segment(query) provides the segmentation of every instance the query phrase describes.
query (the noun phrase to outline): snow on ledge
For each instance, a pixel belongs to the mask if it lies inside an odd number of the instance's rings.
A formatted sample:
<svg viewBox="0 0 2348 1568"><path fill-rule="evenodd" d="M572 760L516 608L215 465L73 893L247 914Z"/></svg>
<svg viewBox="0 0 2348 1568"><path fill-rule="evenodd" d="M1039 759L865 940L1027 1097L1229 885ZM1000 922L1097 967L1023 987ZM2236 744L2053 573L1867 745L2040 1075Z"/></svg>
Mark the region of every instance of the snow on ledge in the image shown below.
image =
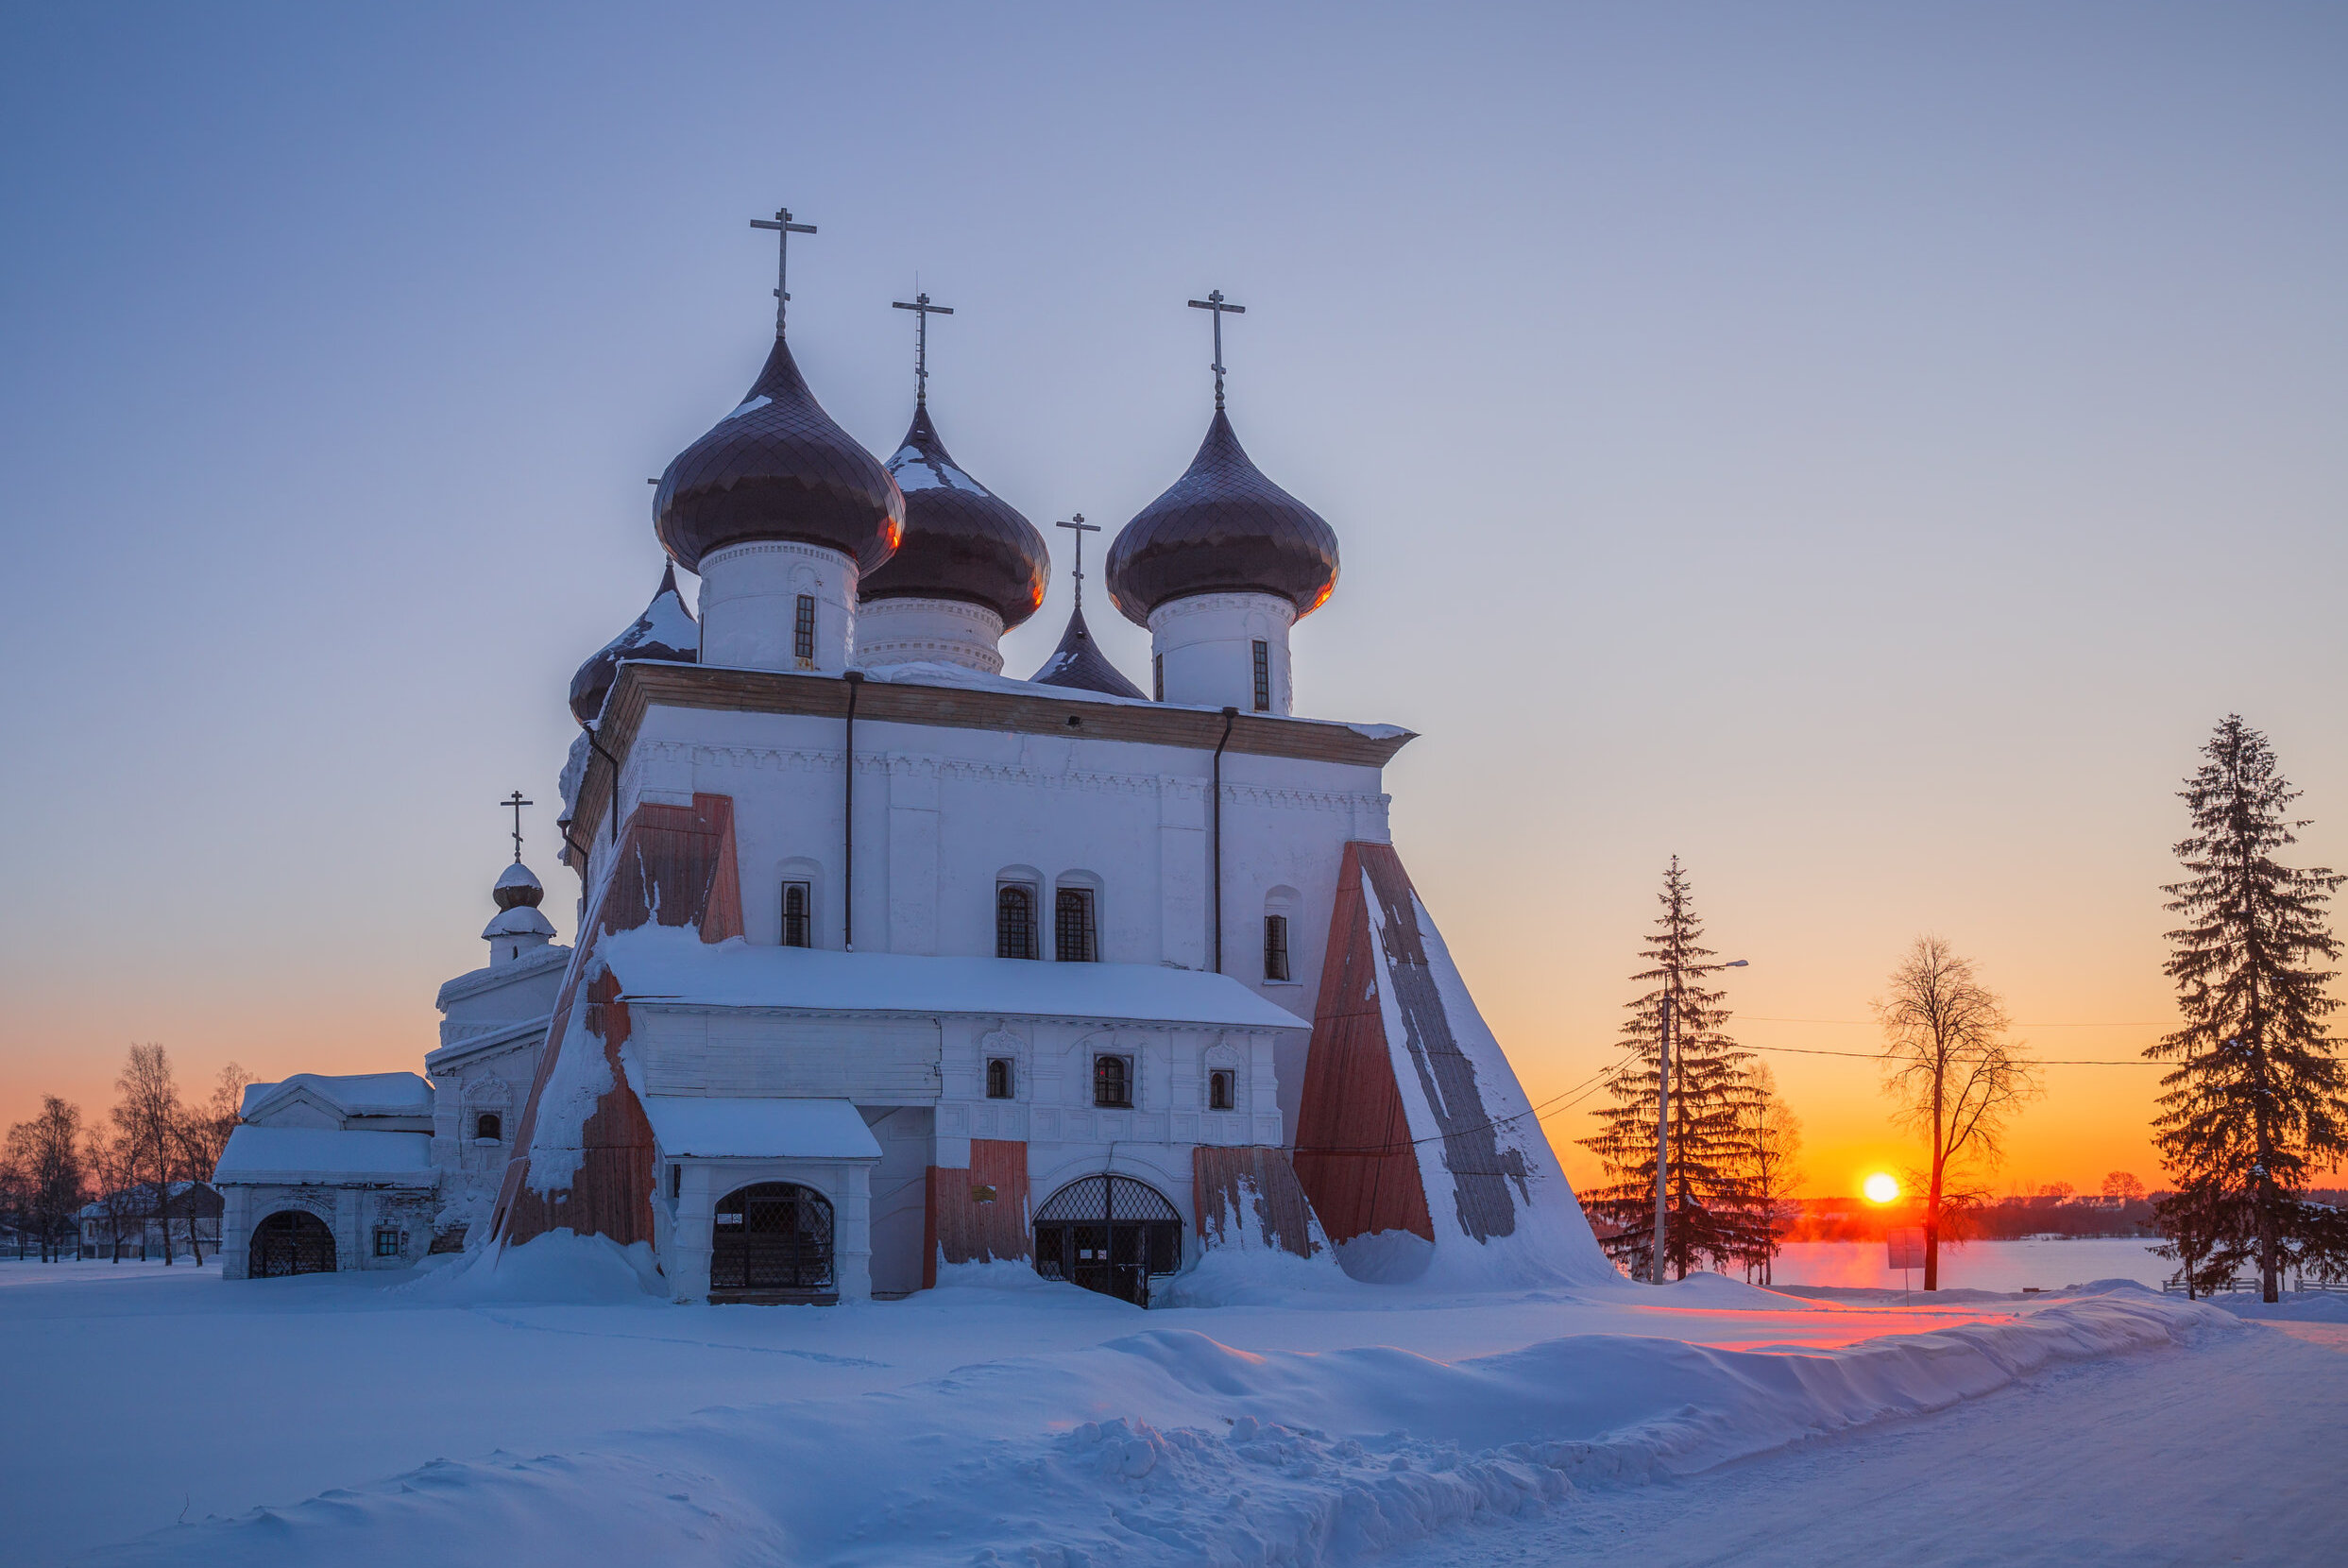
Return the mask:
<svg viewBox="0 0 2348 1568"><path fill-rule="evenodd" d="M662 1153L666 1156L878 1160L883 1153L854 1104L844 1099L769 1097L711 1097L646 1095L642 1102Z"/></svg>
<svg viewBox="0 0 2348 1568"><path fill-rule="evenodd" d="M299 1185L303 1183L365 1181L402 1186L432 1186L436 1181L430 1155L431 1135L421 1133L373 1132L244 1125L233 1130L213 1176L215 1185Z"/></svg>

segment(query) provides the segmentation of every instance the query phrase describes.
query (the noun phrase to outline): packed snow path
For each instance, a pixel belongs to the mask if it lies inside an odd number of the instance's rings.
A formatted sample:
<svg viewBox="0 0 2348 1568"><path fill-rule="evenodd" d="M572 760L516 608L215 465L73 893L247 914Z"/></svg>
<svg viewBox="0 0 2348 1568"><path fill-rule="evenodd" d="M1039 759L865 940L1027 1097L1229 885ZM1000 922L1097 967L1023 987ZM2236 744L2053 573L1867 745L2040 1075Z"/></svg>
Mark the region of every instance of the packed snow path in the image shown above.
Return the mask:
<svg viewBox="0 0 2348 1568"><path fill-rule="evenodd" d="M1953 1565L2247 1564L2331 1568L2348 1559L2348 1330L2279 1323L2183 1354L2133 1356L2071 1366L1935 1416L1872 1426L1670 1485L1587 1494L1577 1506L1538 1518L1474 1525L1387 1558L1390 1568L1549 1568L1569 1562L1635 1560L1644 1568L1693 1568L1697 1564Z"/></svg>
<svg viewBox="0 0 2348 1568"><path fill-rule="evenodd" d="M1230 1277L1213 1292L1224 1304L1143 1313L1002 1265L907 1302L852 1309L679 1308L646 1300L615 1252L544 1271L512 1268L486 1290L439 1277L347 1276L227 1285L209 1270L82 1265L0 1268L0 1337L9 1347L12 1420L0 1433L0 1534L13 1560L49 1563L118 1541L106 1561L239 1563L590 1560L771 1563L1353 1562L1428 1540L1506 1544L1650 1495L1646 1486L1831 1434L1941 1409L2081 1365L2152 1366L2273 1334L2133 1288L2065 1301L1956 1298L1908 1310L1873 1299L1801 1301L1708 1277L1673 1287L1443 1297L1301 1279ZM1710 1481L1669 1487L1682 1506Z"/></svg>

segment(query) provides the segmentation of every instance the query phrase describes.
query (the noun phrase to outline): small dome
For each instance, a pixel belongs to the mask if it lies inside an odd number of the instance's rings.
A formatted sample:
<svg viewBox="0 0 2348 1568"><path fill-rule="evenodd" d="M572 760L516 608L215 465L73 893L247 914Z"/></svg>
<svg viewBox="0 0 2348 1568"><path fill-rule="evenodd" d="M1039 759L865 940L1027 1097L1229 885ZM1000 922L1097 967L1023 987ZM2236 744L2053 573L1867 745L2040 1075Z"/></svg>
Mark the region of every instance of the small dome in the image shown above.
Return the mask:
<svg viewBox="0 0 2348 1568"><path fill-rule="evenodd" d="M1080 605L1074 609L1063 636L1053 654L1030 679L1036 683L1090 690L1145 700L1145 694L1118 672L1089 634Z"/></svg>
<svg viewBox="0 0 2348 1568"><path fill-rule="evenodd" d="M534 907L523 906L503 910L493 917L481 933L484 940L493 941L502 938L515 938L551 940L555 933L553 925Z"/></svg>
<svg viewBox="0 0 2348 1568"><path fill-rule="evenodd" d="M838 551L868 573L886 562L897 545L904 521L904 500L884 467L834 422L815 400L779 334L764 367L741 404L672 461L659 485L655 503L656 535L675 563L695 571L706 554L735 544L763 540L792 540Z"/></svg>
<svg viewBox="0 0 2348 1568"><path fill-rule="evenodd" d="M536 909L541 902L544 895L542 885L527 866L518 861L506 867L493 886L493 898L500 912L510 912L518 908Z"/></svg>
<svg viewBox="0 0 2348 1568"><path fill-rule="evenodd" d="M1339 575L1336 534L1320 517L1273 484L1250 461L1223 410L1217 409L1199 452L1183 475L1120 531L1108 554L1107 580L1113 602L1130 620L1146 626L1151 611L1176 599L1215 592L1257 592L1288 599L1301 619L1324 603Z"/></svg>
<svg viewBox="0 0 2348 1568"><path fill-rule="evenodd" d="M570 688L570 705L575 719L585 724L598 720L622 660L637 659L698 662L699 628L682 602L672 567L666 568L657 592L641 615L628 627L579 667Z"/></svg>
<svg viewBox="0 0 2348 1568"><path fill-rule="evenodd" d="M1007 629L1024 623L1043 603L1050 558L1044 537L1026 518L959 468L946 452L922 401L917 403L912 422L898 452L885 465L904 497L904 527L894 556L859 582L860 600L911 597L955 600L980 605L996 612Z"/></svg>

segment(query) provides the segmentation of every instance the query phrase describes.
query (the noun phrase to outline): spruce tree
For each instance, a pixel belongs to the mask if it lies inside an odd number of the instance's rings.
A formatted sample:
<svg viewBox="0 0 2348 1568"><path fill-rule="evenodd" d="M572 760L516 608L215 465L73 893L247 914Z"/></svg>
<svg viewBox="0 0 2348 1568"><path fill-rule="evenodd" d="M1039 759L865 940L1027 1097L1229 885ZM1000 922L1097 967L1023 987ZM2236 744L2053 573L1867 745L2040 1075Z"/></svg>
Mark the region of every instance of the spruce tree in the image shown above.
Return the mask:
<svg viewBox="0 0 2348 1568"><path fill-rule="evenodd" d="M1651 988L1630 1003L1621 1037L1637 1055L1608 1084L1614 1104L1597 1113L1601 1131L1581 1142L1602 1161L1608 1183L1586 1197L1588 1208L1621 1230L1607 1245L1611 1255L1643 1277L1652 1266L1661 1007L1668 989L1673 997L1672 1069L1668 1137L1665 1265L1679 1279L1697 1267L1743 1262L1765 1243L1741 1159L1744 1104L1752 1092L1742 1065L1750 1059L1722 1029L1728 1016L1721 993L1702 981L1724 967L1702 939L1688 880L1675 856L1665 876L1654 937L1642 955L1651 965L1630 977Z"/></svg>
<svg viewBox="0 0 2348 1568"><path fill-rule="evenodd" d="M2206 760L2180 793L2190 812L2193 832L2174 848L2188 877L2164 889L2186 924L2168 935L2174 947L2165 967L2178 986L2185 1025L2146 1052L2177 1064L2164 1078L2156 1141L2176 1190L2158 1206L2170 1245L2191 1287L2212 1285L2247 1261L2258 1270L2264 1301L2275 1302L2286 1265L2332 1251L2331 1224L2301 1198L2309 1172L2331 1166L2348 1150L2348 1075L2322 1021L2339 1005L2324 993L2340 948L2326 924L2325 905L2344 878L2323 868L2291 869L2274 858L2307 822L2288 816L2298 795L2280 773L2266 736L2229 714L2203 750Z"/></svg>

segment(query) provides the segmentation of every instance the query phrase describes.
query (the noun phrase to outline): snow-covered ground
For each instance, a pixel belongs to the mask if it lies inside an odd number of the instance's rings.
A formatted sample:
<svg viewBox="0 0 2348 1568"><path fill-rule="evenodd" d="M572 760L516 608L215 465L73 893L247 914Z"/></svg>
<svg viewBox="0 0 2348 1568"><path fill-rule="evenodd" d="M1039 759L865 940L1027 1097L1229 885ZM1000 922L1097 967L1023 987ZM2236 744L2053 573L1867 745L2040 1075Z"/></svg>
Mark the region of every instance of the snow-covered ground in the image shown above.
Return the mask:
<svg viewBox="0 0 2348 1568"><path fill-rule="evenodd" d="M2006 1508L1997 1490L2042 1472L2020 1429L2056 1408L2084 1435L2106 1407L2127 1420L2082 1452L2151 1442L2162 1409L2205 1447L2255 1427L2336 1457L2348 1399L2348 1353L2128 1287L2054 1297L1958 1296L1909 1308L1870 1292L1815 1300L1721 1280L1454 1297L1359 1285L1302 1268L1197 1282L1200 1305L1144 1312L999 1265L904 1302L836 1308L677 1307L645 1298L618 1253L538 1244L498 1271L222 1282L211 1269L0 1263L0 1322L10 1419L0 1424L0 1542L9 1561L55 1562L115 1542L100 1560L148 1563L803 1563L1548 1562L1632 1531L1739 1554L1727 1523L1766 1473L1791 1477L1757 1491L1793 1521L1845 1508L1862 1481L1904 1499L1896 1473L1990 1454L2002 1466L1968 1506ZM2170 1450L2072 1467L2101 1497L2158 1491ZM2269 1517L2348 1525L2331 1486L2314 1500L2232 1525L2249 1560L2283 1559L2261 1546ZM1902 1526L1853 1532L1849 1551L1782 1554L1775 1560L1881 1561Z"/></svg>
<svg viewBox="0 0 2348 1568"><path fill-rule="evenodd" d="M2153 1254L2149 1241L2117 1238L1977 1241L1942 1249L1940 1280L1944 1287L2013 1292L2027 1288L2054 1289L2092 1280L2131 1279L2157 1288L2177 1266ZM1811 1242L1787 1244L1775 1263L1774 1279L1778 1285L1902 1288L1902 1273L1887 1268L1887 1248L1881 1243ZM1908 1270L1907 1283L1921 1287L1921 1270Z"/></svg>

